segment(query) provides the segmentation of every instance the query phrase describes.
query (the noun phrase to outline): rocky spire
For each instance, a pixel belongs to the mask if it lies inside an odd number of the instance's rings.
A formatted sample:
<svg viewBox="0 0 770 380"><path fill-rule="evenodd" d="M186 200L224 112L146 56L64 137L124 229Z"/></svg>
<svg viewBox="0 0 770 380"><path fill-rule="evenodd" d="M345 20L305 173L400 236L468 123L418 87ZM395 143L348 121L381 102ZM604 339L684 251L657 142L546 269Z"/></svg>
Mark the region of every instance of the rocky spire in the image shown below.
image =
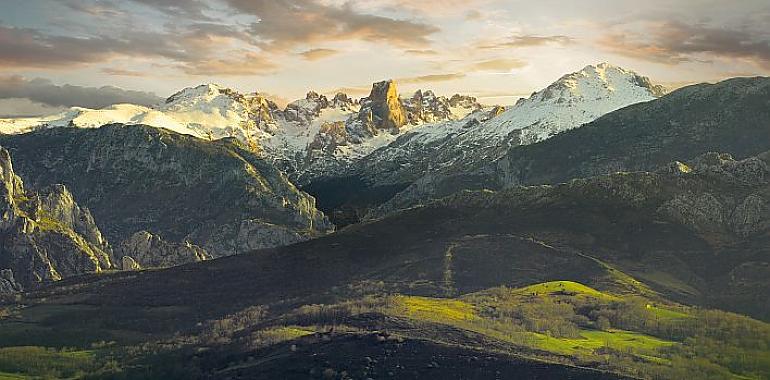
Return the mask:
<svg viewBox="0 0 770 380"><path fill-rule="evenodd" d="M407 123L407 118L405 110L399 98L397 88L395 82L391 80L374 83L370 94L367 99L367 103L368 108L371 112L372 119L376 128L396 131Z"/></svg>

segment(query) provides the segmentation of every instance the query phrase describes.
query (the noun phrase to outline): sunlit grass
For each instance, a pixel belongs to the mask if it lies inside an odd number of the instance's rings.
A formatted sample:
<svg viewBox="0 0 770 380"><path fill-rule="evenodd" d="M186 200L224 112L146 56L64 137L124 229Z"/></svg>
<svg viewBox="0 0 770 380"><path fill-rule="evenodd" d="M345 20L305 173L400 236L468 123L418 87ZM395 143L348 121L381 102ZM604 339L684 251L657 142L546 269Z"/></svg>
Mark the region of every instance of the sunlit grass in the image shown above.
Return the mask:
<svg viewBox="0 0 770 380"><path fill-rule="evenodd" d="M529 286L512 290L512 294L523 295L535 295L539 296L558 295L577 296L575 297L587 296L606 301L618 300L619 298L610 294L601 292L597 290L579 283L570 281L553 281Z"/></svg>
<svg viewBox="0 0 770 380"><path fill-rule="evenodd" d="M463 301L452 299L434 298L410 296L395 296L393 302L394 313L415 319L441 323L446 323L470 321L479 319L475 311L474 306Z"/></svg>
<svg viewBox="0 0 770 380"><path fill-rule="evenodd" d="M519 326L508 323L501 323L478 314L476 305L462 300L437 298L406 296L394 296L390 313L423 322L430 322L444 324L474 332L506 342L564 355L591 354L597 349L604 347L656 357L658 349L676 344L676 343L639 333L614 329L607 331L580 329L578 338L553 337L548 334L524 330ZM618 300L618 297L603 293L581 284L567 281L555 281L512 290L511 294L525 296L569 295L579 297L589 296L606 301ZM684 314L658 309L678 316Z"/></svg>

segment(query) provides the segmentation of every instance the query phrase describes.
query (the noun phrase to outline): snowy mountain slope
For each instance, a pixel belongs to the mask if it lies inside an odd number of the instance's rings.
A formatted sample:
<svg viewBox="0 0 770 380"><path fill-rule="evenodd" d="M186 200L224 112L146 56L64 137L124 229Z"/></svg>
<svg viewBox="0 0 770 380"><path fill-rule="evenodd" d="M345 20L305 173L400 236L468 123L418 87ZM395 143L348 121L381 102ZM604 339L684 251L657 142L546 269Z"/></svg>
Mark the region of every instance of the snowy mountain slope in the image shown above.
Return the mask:
<svg viewBox="0 0 770 380"><path fill-rule="evenodd" d="M37 129L60 127L97 128L103 125L112 123L133 124L145 124L207 139L217 139L227 137L237 137L245 142L250 138L274 127L274 123L269 115L271 108L276 106L259 95L247 97L213 84L209 84L183 90L168 98L165 103L154 107L147 107L130 104L117 104L101 109L91 109L79 107L73 107L59 114L37 118L11 119L0 119L0 132L6 134L22 133Z"/></svg>
<svg viewBox="0 0 770 380"><path fill-rule="evenodd" d="M662 87L652 85L649 79L610 64L599 64L565 76L506 110L499 107L483 108L473 98L457 95L448 98L436 95L431 91L419 91L409 96L400 95L393 80L374 83L369 97L355 101L341 93L331 99L313 92L282 109L258 93L246 95L211 83L181 90L155 107L120 104L97 110L76 107L56 115L38 118L0 120L0 134L22 133L39 128L66 127L94 128L109 123L146 124L205 139L237 138L271 160L301 186L329 177L361 176L374 186L412 182L429 170L472 165L477 162L497 159L513 146L531 144L591 121L607 113L631 104L651 100L663 93Z"/></svg>
<svg viewBox="0 0 770 380"><path fill-rule="evenodd" d="M391 98L382 112L389 112L388 107L398 106L403 113L404 124L395 130L385 131L365 125L366 117L373 117L361 110L361 104L340 93L331 99L311 91L305 98L292 102L284 110L258 93L244 95L230 89L213 84L207 84L184 89L171 96L162 104L150 107L127 104L119 104L100 109L74 107L59 114L36 118L0 119L0 134L24 133L38 129L65 127L96 128L109 123L145 124L209 140L234 137L260 152L295 179L325 175L348 170L353 163L374 151L395 141L398 136L427 123L441 122L459 118L479 107L474 98L456 95L451 98L437 96L431 91L418 91L411 97L399 98L393 81L380 82ZM368 104L379 101L375 90L371 96L362 100Z"/></svg>
<svg viewBox="0 0 770 380"><path fill-rule="evenodd" d="M636 103L651 101L664 94L663 88L652 84L649 79L627 70L604 63L588 66L577 72L565 75L549 86L508 108L495 107L478 110L461 119L423 125L402 134L391 143L374 151L356 162L351 169L337 175L318 178L304 185L303 189L309 192L319 200L319 206L338 223L356 222L370 210L391 199L408 197L410 206L419 203L422 185L432 183L431 176L438 173L449 176L453 173L475 173L475 169L496 161L519 146L533 144L595 120L605 114ZM469 187L474 184L475 176L469 175L463 177Z"/></svg>
<svg viewBox="0 0 770 380"><path fill-rule="evenodd" d="M512 147L530 144L545 140L561 132L575 128L592 121L605 114L632 104L653 100L665 93L662 87L653 85L649 79L622 68L603 63L588 66L577 72L565 75L544 89L534 93L506 110L498 107L477 111L463 119L427 125L404 134L388 146L374 152L359 162L355 172L369 183L380 185L390 185L412 181L422 176L425 172L440 168L451 168L499 158Z"/></svg>
<svg viewBox="0 0 770 380"><path fill-rule="evenodd" d="M649 79L619 67L602 63L597 65L590 65L577 72L566 75L544 89L534 93L529 98L520 100L516 105L495 119L468 134L464 140L499 139L509 137L511 132L521 130L520 138L523 145L544 140L560 132L574 128L591 121L607 113L632 104L652 100L666 93L661 86L652 85Z"/></svg>

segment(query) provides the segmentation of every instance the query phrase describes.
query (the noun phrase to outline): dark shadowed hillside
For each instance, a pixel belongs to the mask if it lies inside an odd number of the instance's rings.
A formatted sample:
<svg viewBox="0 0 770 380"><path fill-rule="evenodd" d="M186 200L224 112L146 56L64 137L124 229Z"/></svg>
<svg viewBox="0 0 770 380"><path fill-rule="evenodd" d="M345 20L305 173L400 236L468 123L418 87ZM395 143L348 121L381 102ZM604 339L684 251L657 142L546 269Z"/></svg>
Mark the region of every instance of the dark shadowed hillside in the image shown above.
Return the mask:
<svg viewBox="0 0 770 380"><path fill-rule="evenodd" d="M740 312L768 320L768 229L770 225L767 154L737 162L725 154L707 154L694 160L673 163L655 172L623 173L572 181L558 186L516 187L502 191L467 191L375 221L349 227L334 234L295 245L167 269L70 278L25 297L25 305L0 326L0 333L18 344L36 345L45 340L40 331L54 328L71 333L86 331L91 340L116 340L120 346L151 337L159 343L120 357L151 377L165 372L164 378L215 377L223 372L236 377L272 371L290 361L308 373L403 373L406 378L423 376L428 368L454 368L444 355L477 357L503 373L535 373L526 371L573 371L569 368L514 364L523 359L582 366L629 376L679 378L685 373L715 373L718 379L740 373L770 374L761 344L770 334L766 323L709 308ZM713 354L690 361L699 347L711 347ZM159 364L192 362L195 366L171 367ZM27 334L19 335L15 323L25 323ZM365 364L355 352L371 352ZM719 333L736 337L728 346ZM323 359L303 359L308 352ZM415 355L429 355L411 362Z"/></svg>

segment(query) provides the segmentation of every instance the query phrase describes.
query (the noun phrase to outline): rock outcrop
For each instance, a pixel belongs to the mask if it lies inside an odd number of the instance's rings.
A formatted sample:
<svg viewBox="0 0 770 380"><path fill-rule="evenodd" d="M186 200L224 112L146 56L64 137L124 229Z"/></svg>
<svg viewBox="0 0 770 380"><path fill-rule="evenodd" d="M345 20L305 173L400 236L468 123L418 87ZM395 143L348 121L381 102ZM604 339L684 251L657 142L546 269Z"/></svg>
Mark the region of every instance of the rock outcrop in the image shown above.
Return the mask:
<svg viewBox="0 0 770 380"><path fill-rule="evenodd" d="M313 119L319 117L321 110L328 108L330 103L326 96L324 96L312 91L307 94L305 99L298 100L288 104L283 112L284 116L287 121L295 121L307 124L311 123Z"/></svg>
<svg viewBox="0 0 770 380"><path fill-rule="evenodd" d="M710 152L683 163L678 161L659 171L673 176L679 179L681 184L690 184L691 188L685 188L686 192L677 195L660 206L658 212L675 221L702 232L726 230L740 236L747 236L770 228L770 201L767 197L767 190L770 185L770 152L742 160L734 160L731 155ZM691 184L697 179L696 185Z"/></svg>
<svg viewBox="0 0 770 380"><path fill-rule="evenodd" d="M21 179L15 174L9 152L0 147L0 172L2 172L2 195L0 199L0 208L3 212L0 228L0 268L3 272L0 281L0 289L9 290L30 287L38 284L88 272L99 272L113 267L109 246L103 238L88 210L80 207L75 202L71 193L62 185L51 186L39 194L26 191Z"/></svg>
<svg viewBox="0 0 770 380"><path fill-rule="evenodd" d="M5 295L11 294L19 292L23 290L22 286L16 282L11 269L0 269L0 296Z"/></svg>
<svg viewBox="0 0 770 380"><path fill-rule="evenodd" d="M165 241L160 237L152 234L146 231L140 231L123 241L120 245L115 248L115 257L122 257L122 269L127 270L133 270L139 268L160 268L176 266L210 259L211 257L204 249L188 242L180 243L173 243Z"/></svg>
<svg viewBox="0 0 770 380"><path fill-rule="evenodd" d="M443 96L437 96L433 91L427 90L425 91L417 90L411 98L402 98L402 103L406 111L409 123L415 125L426 123L435 123L460 119L472 112L481 110L482 106L477 102L476 98L455 94L449 99Z"/></svg>
<svg viewBox="0 0 770 380"><path fill-rule="evenodd" d="M378 130L386 130L396 134L408 121L406 111L399 97L395 81L389 80L385 81L374 83L369 96L361 101L361 110L359 113L358 119L366 125Z"/></svg>
<svg viewBox="0 0 770 380"><path fill-rule="evenodd" d="M130 271L141 270L142 268L132 257L128 256L123 256L121 259L121 269L125 271Z"/></svg>
<svg viewBox="0 0 770 380"><path fill-rule="evenodd" d="M189 242L203 248L213 257L248 251L251 247L298 242L330 232L333 228L324 215L316 209L314 199L296 188L281 171L233 138L211 142L149 126L112 124L96 129L58 128L22 135L0 137L3 143L14 152L17 168L27 181L37 189L63 182L75 197L88 208L109 242L121 242L141 231L149 231L171 242ZM253 236L251 225L277 226L272 229L262 229L264 236L275 230L276 237L267 236L264 244L243 240L243 244L221 252L211 247L229 246L230 242L216 241L230 238L230 234L216 233L222 229L244 235ZM66 216L71 224L84 217Z"/></svg>

